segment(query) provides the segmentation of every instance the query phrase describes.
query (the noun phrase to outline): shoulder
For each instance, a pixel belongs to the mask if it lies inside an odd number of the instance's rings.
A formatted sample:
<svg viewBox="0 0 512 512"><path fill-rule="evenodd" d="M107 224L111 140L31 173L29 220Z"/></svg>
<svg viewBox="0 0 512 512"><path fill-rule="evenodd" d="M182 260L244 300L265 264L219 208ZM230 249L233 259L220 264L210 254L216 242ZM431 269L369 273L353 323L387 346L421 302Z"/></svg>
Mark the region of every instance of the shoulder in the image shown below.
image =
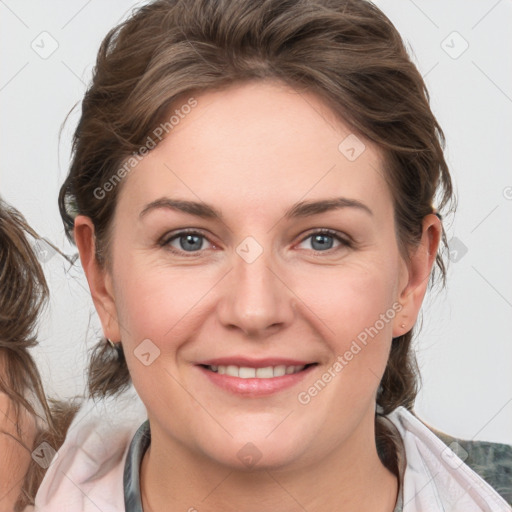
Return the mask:
<svg viewBox="0 0 512 512"><path fill-rule="evenodd" d="M474 440L468 440L454 437L430 426L427 427L466 464L487 482L510 504L512 504L512 445L500 443Z"/></svg>
<svg viewBox="0 0 512 512"><path fill-rule="evenodd" d="M67 510L95 511L99 509L105 512L124 511L123 473L125 460L131 440L139 427L147 418L145 407L132 389L118 397L99 401L85 400L71 425L65 440L58 452L49 453L49 467L35 498L36 510L43 512ZM44 447L50 452L52 447Z"/></svg>
<svg viewBox="0 0 512 512"><path fill-rule="evenodd" d="M397 428L402 444L401 449L404 462L401 474L404 504L410 501L417 507L412 510L442 511L448 509L454 512L477 512L481 511L498 512L512 512L512 509L505 500L510 498L510 481L511 447L494 443L460 440L438 431L434 431L404 407L399 407L385 417ZM505 468L508 474L499 476L497 468ZM480 471L485 473L486 479Z"/></svg>

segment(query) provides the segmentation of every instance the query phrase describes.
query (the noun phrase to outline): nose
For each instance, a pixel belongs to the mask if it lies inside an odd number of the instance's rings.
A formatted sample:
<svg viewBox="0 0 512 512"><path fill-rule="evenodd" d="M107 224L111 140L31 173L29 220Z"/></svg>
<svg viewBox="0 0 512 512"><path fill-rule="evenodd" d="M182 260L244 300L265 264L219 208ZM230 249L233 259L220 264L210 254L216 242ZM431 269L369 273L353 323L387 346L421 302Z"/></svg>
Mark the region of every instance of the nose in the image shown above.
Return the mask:
<svg viewBox="0 0 512 512"><path fill-rule="evenodd" d="M269 251L264 251L255 261L249 262L235 253L233 258L234 266L224 283L223 295L218 306L218 314L220 321L225 327L242 331L247 337L258 338L264 338L291 324L294 316L294 294L286 285L286 280L279 266L273 261Z"/></svg>

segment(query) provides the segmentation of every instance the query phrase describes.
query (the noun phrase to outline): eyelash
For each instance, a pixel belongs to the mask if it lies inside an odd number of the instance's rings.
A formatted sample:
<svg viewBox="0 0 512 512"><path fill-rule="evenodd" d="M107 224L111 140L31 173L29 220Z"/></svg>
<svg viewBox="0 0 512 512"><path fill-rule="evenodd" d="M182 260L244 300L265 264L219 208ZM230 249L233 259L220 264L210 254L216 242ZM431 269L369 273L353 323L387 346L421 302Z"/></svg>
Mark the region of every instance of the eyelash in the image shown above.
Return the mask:
<svg viewBox="0 0 512 512"><path fill-rule="evenodd" d="M353 241L347 237L342 237L337 231L326 228L311 232L301 239L300 243L302 243L308 239L316 235L327 235L332 237L341 243L341 247L328 249L324 251L317 251L313 249L310 250L317 254L326 253L330 254L333 252L342 248L353 248ZM196 230L183 230L176 233L170 237L162 239L159 243L160 246L166 248L171 252L178 255L188 257L193 257L205 251L201 250L188 252L171 247L169 243L186 235L196 235L203 238L208 239L204 234Z"/></svg>

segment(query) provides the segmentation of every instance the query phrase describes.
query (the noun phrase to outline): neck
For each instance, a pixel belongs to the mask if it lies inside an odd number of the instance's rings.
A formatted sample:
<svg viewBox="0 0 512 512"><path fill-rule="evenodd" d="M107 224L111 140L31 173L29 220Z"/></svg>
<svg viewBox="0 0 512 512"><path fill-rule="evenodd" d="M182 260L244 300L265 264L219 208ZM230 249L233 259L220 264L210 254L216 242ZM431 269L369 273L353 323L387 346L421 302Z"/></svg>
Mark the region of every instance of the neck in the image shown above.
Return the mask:
<svg viewBox="0 0 512 512"><path fill-rule="evenodd" d="M373 435L370 441L364 434L360 439L349 439L321 459L295 469L286 468L243 471L217 464L209 459L198 460L198 455L188 452L181 444L172 444L170 450L160 445L158 434L154 443L152 430L152 442L142 461L140 476L142 501L144 512L157 512L173 510L193 512L205 512L232 511L259 512L263 510L277 510L284 512L339 510L345 512L368 510L375 512L393 512L396 502L398 485L397 478L381 462L376 451L374 431L371 427Z"/></svg>

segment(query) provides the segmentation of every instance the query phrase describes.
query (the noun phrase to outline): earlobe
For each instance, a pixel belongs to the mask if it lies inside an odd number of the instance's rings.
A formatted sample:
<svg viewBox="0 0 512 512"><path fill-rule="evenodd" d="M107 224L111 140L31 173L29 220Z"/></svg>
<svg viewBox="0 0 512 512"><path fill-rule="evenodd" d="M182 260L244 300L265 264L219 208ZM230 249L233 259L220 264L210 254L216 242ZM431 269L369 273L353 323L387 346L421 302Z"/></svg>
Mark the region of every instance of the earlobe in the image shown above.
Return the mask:
<svg viewBox="0 0 512 512"><path fill-rule="evenodd" d="M396 316L393 328L393 337L397 337L402 335L411 330L417 318L427 289L432 268L435 262L438 249L441 237L442 229L441 223L438 217L433 214L429 214L423 219L422 232L422 236L419 244L411 255L407 268L408 279L406 284L400 292L399 301L402 307L400 313Z"/></svg>
<svg viewBox="0 0 512 512"><path fill-rule="evenodd" d="M74 232L75 241L80 255L80 259L88 282L94 304L100 319L105 337L115 340L120 340L120 333L113 292L112 279L109 273L98 262L96 257L95 234L94 226L90 218L79 214L75 219Z"/></svg>

